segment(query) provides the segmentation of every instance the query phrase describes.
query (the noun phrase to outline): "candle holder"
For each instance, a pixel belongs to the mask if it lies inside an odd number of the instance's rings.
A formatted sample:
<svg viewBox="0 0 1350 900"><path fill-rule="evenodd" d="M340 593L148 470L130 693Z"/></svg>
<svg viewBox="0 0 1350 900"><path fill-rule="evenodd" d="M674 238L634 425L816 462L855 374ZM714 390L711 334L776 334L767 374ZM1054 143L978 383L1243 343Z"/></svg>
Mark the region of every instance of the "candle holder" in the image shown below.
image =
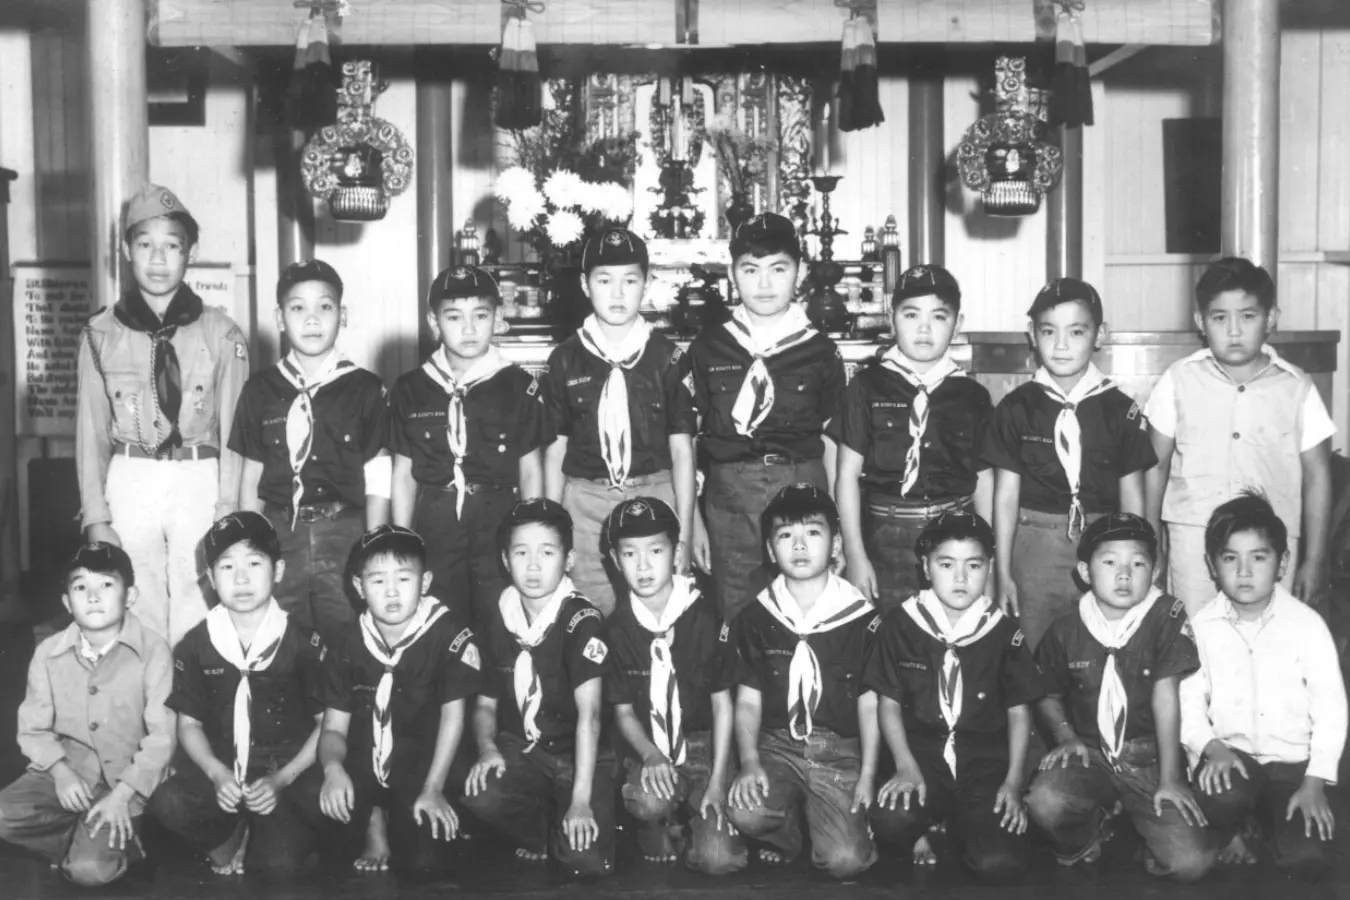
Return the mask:
<svg viewBox="0 0 1350 900"><path fill-rule="evenodd" d="M683 239L700 235L704 222L703 212L693 201L693 196L702 193L704 189L694 187L690 164L682 159L668 159L662 167L658 187L647 189L653 193L662 195L661 203L651 213L649 221L653 230L659 237L667 239Z"/></svg>
<svg viewBox="0 0 1350 900"><path fill-rule="evenodd" d="M833 241L835 236L848 233L837 227L838 221L832 215L830 207L830 194L835 190L842 176L832 175L811 176L811 183L822 199L819 223L808 230L807 234L817 236L820 240L820 258L822 263L830 263L833 259Z"/></svg>
<svg viewBox="0 0 1350 900"><path fill-rule="evenodd" d="M822 199L819 221L804 233L818 237L820 241L820 258L812 265L809 277L810 293L807 309L808 316L817 327L829 333L841 333L847 329L850 318L845 300L836 290L844 275L844 268L833 260L833 238L848 232L840 228L830 209L830 195L838 185L842 176L828 175L811 176L811 183Z"/></svg>

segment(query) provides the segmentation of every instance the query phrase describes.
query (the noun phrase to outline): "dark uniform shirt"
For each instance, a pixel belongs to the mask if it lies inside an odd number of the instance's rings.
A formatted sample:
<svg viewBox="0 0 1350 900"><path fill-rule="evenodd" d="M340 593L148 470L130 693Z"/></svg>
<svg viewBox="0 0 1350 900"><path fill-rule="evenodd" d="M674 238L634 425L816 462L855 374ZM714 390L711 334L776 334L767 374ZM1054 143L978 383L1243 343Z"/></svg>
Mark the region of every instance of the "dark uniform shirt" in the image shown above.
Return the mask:
<svg viewBox="0 0 1350 900"><path fill-rule="evenodd" d="M326 654L317 633L304 633L292 622L288 622L275 656L268 668L250 675L250 767L270 757L283 766L301 749L315 727L315 717L323 711L322 691L323 677L321 662ZM166 706L199 721L216 757L229 766L234 761L234 706L236 690L241 677L239 670L220 655L211 642L205 620L191 629L174 648L175 668L173 689Z"/></svg>
<svg viewBox="0 0 1350 900"><path fill-rule="evenodd" d="M839 627L807 636L807 643L815 654L821 670L821 698L812 715L813 727L828 729L845 738L859 736L857 698L867 690L863 685L863 676L882 617L878 614L861 616ZM761 729L788 729L790 725L788 702L789 668L799 637L784 626L756 599L738 614L732 627L740 657L738 683L760 691L762 696Z"/></svg>
<svg viewBox="0 0 1350 900"><path fill-rule="evenodd" d="M685 735L712 729L713 724L712 695L735 687L738 656L727 626L723 625L710 598L704 594L674 622L671 652L680 699L681 725ZM614 669L607 683L609 702L614 705L631 704L639 721L647 728L650 721L651 642L655 636L639 623L629 602L622 602L607 622Z"/></svg>
<svg viewBox="0 0 1350 900"><path fill-rule="evenodd" d="M513 364L469 389L463 398L467 428L467 451L462 463L467 481L511 489L519 483L519 459L546 444L540 386L533 376ZM452 482L454 463L446 430L449 396L420 366L400 377L391 393L390 451L411 458L413 477L417 483L440 487Z"/></svg>
<svg viewBox="0 0 1350 900"><path fill-rule="evenodd" d="M301 474L305 489L301 504L341 500L363 507L367 499L363 465L378 454L386 443L389 418L387 395L379 376L359 368L319 388L312 396L314 423L311 452ZM288 508L292 502L292 470L286 436L286 418L298 391L274 366L252 376L241 391L228 447L247 458L263 464L257 495L264 501Z"/></svg>
<svg viewBox="0 0 1350 900"><path fill-rule="evenodd" d="M1128 706L1125 740L1156 737L1151 694L1156 680L1187 675L1200 667L1199 655L1182 603L1165 594L1156 601L1133 636L1116 655L1116 668L1126 691ZM1090 634L1076 609L1053 623L1036 650L1037 662L1050 683L1048 694L1062 698L1070 723L1081 738L1090 745L1101 741L1097 725L1097 707L1108 650Z"/></svg>
<svg viewBox="0 0 1350 900"><path fill-rule="evenodd" d="M442 705L472 696L480 690L482 658L472 631L447 615L439 619L414 643L406 649L393 670L393 686L389 711L394 739L390 771L406 773L412 778L422 778L430 762L441 721ZM372 774L373 714L377 689L386 667L367 650L359 622L343 627L325 663L324 706L352 715L347 736L349 769L353 764Z"/></svg>
<svg viewBox="0 0 1350 900"><path fill-rule="evenodd" d="M772 409L750 438L738 433L731 413L753 358L722 325L705 332L692 342L685 356L686 385L692 391L695 407L703 422L699 444L709 460L718 463L744 461L770 454L781 454L799 462L823 457L822 431L839 410L846 382L846 372L836 344L822 333L764 361L775 386L775 401Z"/></svg>
<svg viewBox="0 0 1350 900"><path fill-rule="evenodd" d="M956 725L955 753L959 761L978 759L1008 760L1008 709L1033 702L1046 694L1048 687L1016 622L1006 616L979 640L955 650L960 663L963 688L961 713ZM941 713L939 680L947 647L920 627L903 608L894 609L885 617L878 634L876 649L866 672L865 687L900 703L905 730L914 751L940 761L949 729Z"/></svg>
<svg viewBox="0 0 1350 900"><path fill-rule="evenodd" d="M1054 426L1062 405L1033 381L1020 386L1006 396L996 408L981 451L981 458L990 466L1017 472L1021 477L1020 506L1042 512L1067 513L1072 500L1068 480L1054 448ZM1139 405L1116 387L1082 401L1077 410L1082 436L1082 460L1079 498L1087 514L1119 511L1119 478L1151 467L1158 462L1147 433L1147 422Z"/></svg>
<svg viewBox="0 0 1350 900"><path fill-rule="evenodd" d="M540 731L539 746L550 753L572 753L578 715L574 690L594 678L605 678L612 666L606 634L599 611L578 594L563 601L557 618L533 652L534 665L543 693L535 722ZM514 665L521 648L514 637L506 628L500 610L494 607L488 626L485 642L489 658L481 693L497 700L498 730L525 739L523 719L514 692Z"/></svg>
<svg viewBox="0 0 1350 900"><path fill-rule="evenodd" d="M831 421L827 434L864 457L860 484L898 494L904 478L906 458L912 443L909 426L912 403L919 390L902 376L876 361L857 371L845 391L840 414ZM990 467L978 457L981 440L994 411L987 389L971 377L953 376L945 378L929 398L928 418L920 451L918 477L907 498L942 500L973 495L979 471Z"/></svg>
<svg viewBox="0 0 1350 900"><path fill-rule="evenodd" d="M681 384L680 350L667 336L653 333L636 365L625 371L632 442L631 476L644 476L672 468L669 435L696 433L697 419L689 393ZM550 435L569 437L562 471L569 476L592 479L609 477L600 445L599 402L612 367L588 350L577 335L573 335L554 349L549 358L547 372L541 379Z"/></svg>

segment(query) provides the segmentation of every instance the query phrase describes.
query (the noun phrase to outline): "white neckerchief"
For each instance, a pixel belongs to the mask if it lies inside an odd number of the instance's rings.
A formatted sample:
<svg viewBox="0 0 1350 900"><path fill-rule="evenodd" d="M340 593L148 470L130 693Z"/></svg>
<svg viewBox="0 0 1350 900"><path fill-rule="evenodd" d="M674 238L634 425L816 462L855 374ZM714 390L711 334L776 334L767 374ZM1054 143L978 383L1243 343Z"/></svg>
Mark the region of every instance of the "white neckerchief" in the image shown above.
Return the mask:
<svg viewBox="0 0 1350 900"><path fill-rule="evenodd" d="M233 771L236 782L243 786L246 782L251 744L251 698L250 675L268 669L275 657L287 627L288 617L274 599L269 599L265 612L248 651L244 648L228 609L223 605L217 605L206 616L207 631L211 644L224 659L239 670L240 680L235 694L233 712L234 760Z"/></svg>
<svg viewBox="0 0 1350 900"><path fill-rule="evenodd" d="M464 394L477 384L490 378L511 364L494 345L475 361L461 379L456 379L444 346L438 347L422 366L423 370L449 397L446 425L449 448L453 458L453 482L456 488L456 518L462 515L467 486L462 463L467 453L468 440L464 404Z"/></svg>
<svg viewBox="0 0 1350 900"><path fill-rule="evenodd" d="M638 624L653 635L651 643L651 671L649 689L651 734L657 747L676 767L686 762L686 743L682 727L682 710L672 653L675 623L701 596L691 576L675 575L673 581L673 590L660 616L656 616L637 598L631 598L631 608Z"/></svg>
<svg viewBox="0 0 1350 900"><path fill-rule="evenodd" d="M1065 473L1070 488L1071 498L1067 536L1074 540L1080 535L1085 522L1085 515L1080 499L1082 459L1082 431L1077 415L1077 407L1088 398L1109 390L1114 385L1094 364L1090 364L1079 381L1067 394L1058 386L1044 367L1038 367L1032 379L1062 406L1054 424L1054 446L1059 461Z"/></svg>
<svg viewBox="0 0 1350 900"><path fill-rule="evenodd" d="M985 637L1003 618L1003 614L987 596L983 596L965 610L956 623L951 623L944 606L931 589L926 589L905 601L902 607L920 629L946 646L938 684L940 710L948 729L943 754L952 775L956 777L955 729L962 713L964 684L960 662L956 649L970 645Z"/></svg>
<svg viewBox="0 0 1350 900"><path fill-rule="evenodd" d="M1115 622L1106 619L1097 600L1090 591L1079 600L1079 616L1090 634L1107 649L1107 653L1097 711L1097 723L1104 753L1113 763L1123 748L1128 718L1128 698L1116 665L1116 653L1126 645L1137 631L1145 617L1163 592L1154 585L1141 603L1128 610L1122 618Z"/></svg>
<svg viewBox="0 0 1350 900"><path fill-rule="evenodd" d="M750 438L771 412L775 399L775 388L765 360L808 341L818 333L811 325L801 304L792 303L779 321L771 325L753 324L743 304L734 309L731 320L724 326L732 338L754 358L748 368L732 410L733 421L738 434Z"/></svg>
<svg viewBox="0 0 1350 900"><path fill-rule="evenodd" d="M391 702L395 669L405 651L422 637L448 610L431 596L423 596L402 637L392 647L386 643L369 611L363 612L359 618L362 640L369 653L384 666L384 671L378 683L372 715L373 731L372 762L374 772L381 786L387 786L393 749L393 732L391 714Z"/></svg>
<svg viewBox="0 0 1350 900"><path fill-rule="evenodd" d="M931 395L947 377L964 376L964 371L945 354L929 371L922 373L916 372L897 346L892 346L882 355L881 362L883 367L898 374L916 388L917 392L912 402L908 426L911 442L907 452L900 496L906 496L918 479L922 439L926 431Z"/></svg>
<svg viewBox="0 0 1350 900"><path fill-rule="evenodd" d="M521 713L526 739L532 745L540 736L537 720L542 698L542 688L532 656L533 651L544 639L557 618L563 602L576 591L570 577L564 576L540 613L532 623L527 620L520 592L513 586L508 586L500 596L499 607L506 628L520 647L513 669L513 685L516 702Z"/></svg>
<svg viewBox="0 0 1350 900"><path fill-rule="evenodd" d="M313 375L306 376L293 349L277 366L280 373L298 392L288 408L285 424L286 443L293 474L291 527L295 528L304 491L301 473L312 452L314 428L313 398L318 389L359 368L340 351L334 349L327 356Z"/></svg>
<svg viewBox="0 0 1350 900"><path fill-rule="evenodd" d="M811 635L827 632L874 611L872 603L851 584L831 573L825 588L808 615L804 616L787 587L786 578L780 574L758 596L758 601L781 624L799 638L789 666L788 698L789 730L795 739L805 741L813 730L812 716L822 694L822 677L818 660L807 639Z"/></svg>
<svg viewBox="0 0 1350 900"><path fill-rule="evenodd" d="M611 344L601 329L597 315L591 314L584 321L578 333L579 338L585 348L611 367L601 393L598 410L598 426L601 450L612 485L621 485L628 479L632 458L632 446L628 391L624 370L634 367L643 355L652 332L650 325L641 316L634 321L628 334L618 346Z"/></svg>

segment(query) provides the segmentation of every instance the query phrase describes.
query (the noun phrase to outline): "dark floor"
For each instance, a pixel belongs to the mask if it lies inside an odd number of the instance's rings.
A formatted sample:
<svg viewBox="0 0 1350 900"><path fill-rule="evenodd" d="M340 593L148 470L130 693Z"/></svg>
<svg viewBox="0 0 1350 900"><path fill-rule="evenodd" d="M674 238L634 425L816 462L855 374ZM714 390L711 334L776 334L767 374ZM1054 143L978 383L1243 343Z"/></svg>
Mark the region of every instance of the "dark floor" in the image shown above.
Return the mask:
<svg viewBox="0 0 1350 900"><path fill-rule="evenodd" d="M1123 900L1129 898L1216 900L1350 898L1350 860L1344 863L1333 881L1312 887L1260 869L1218 869L1202 885L1182 887L1147 877L1132 860L1127 838L1112 840L1105 859L1095 866L1061 869L1044 856L1024 883L1016 888L984 888L959 871L912 872L908 866L887 858L855 884L838 885L799 867L772 871L754 867L739 875L718 880L640 861L629 841L621 840L618 874L596 885L570 884L550 876L543 867L520 864L505 847L481 840L454 844L457 878L403 890L392 876L358 876L336 866L302 887L270 890L250 879L222 879L211 876L202 863L184 856L163 859L110 887L93 891L73 888L51 872L45 862L0 848L0 900L89 897L111 900L190 898L197 900L338 900L461 897L519 898L553 896L630 898L634 900L746 900L757 893L787 900L815 900L822 897L892 898L901 893L907 898L999 898L1003 900ZM31 628L0 626L0 785L21 772L24 762L13 742L14 712L22 696L32 644ZM1350 805L1337 802L1338 821L1346 823L1336 838L1343 857L1350 848Z"/></svg>

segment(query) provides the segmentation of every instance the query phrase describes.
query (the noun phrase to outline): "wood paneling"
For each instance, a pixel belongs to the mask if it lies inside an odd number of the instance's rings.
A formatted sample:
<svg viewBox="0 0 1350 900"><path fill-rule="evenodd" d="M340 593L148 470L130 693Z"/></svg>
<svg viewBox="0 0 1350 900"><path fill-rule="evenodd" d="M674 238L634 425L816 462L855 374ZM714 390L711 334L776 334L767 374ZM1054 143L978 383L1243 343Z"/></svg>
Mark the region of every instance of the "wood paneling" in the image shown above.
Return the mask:
<svg viewBox="0 0 1350 900"><path fill-rule="evenodd" d="M90 156L86 103L86 65L82 34L57 31L38 31L32 38L33 129L35 145L35 187L37 199L37 256L47 260L87 260L91 253L90 212Z"/></svg>
<svg viewBox="0 0 1350 900"><path fill-rule="evenodd" d="M534 23L536 40L540 43L605 44L651 43L672 44L678 40L676 25L676 0L644 0L638 3L631 0L549 0L540 14L530 14L530 21Z"/></svg>
<svg viewBox="0 0 1350 900"><path fill-rule="evenodd" d="M878 29L883 41L1005 43L1031 42L1036 38L1032 3L1003 0L878 0ZM1212 0L1093 0L1081 14L1085 42L1092 43L1179 45L1208 45L1217 38Z"/></svg>
<svg viewBox="0 0 1350 900"><path fill-rule="evenodd" d="M308 9L295 7L289 0L149 0L152 16L151 42L163 46L294 46L301 22L309 15ZM413 2L393 2L389 0L365 0L352 4L354 12L342 22L341 39L345 45L468 44L498 44L501 38L501 0L417 0Z"/></svg>

